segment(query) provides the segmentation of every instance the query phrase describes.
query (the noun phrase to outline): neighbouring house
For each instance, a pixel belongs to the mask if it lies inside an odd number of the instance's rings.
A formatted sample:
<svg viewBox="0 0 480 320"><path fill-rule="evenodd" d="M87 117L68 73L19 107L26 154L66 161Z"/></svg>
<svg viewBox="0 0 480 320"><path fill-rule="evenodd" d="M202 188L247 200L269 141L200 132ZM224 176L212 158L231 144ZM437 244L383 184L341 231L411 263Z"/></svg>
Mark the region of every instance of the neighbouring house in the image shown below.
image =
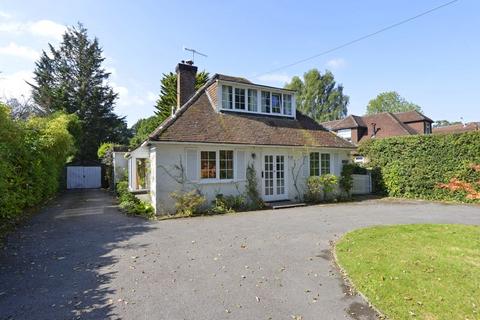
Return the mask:
<svg viewBox="0 0 480 320"><path fill-rule="evenodd" d="M325 122L321 123L322 126L334 132L341 137L356 144L367 139L376 138L382 138L394 136L425 134L431 134L433 121L421 113L416 111L411 111L407 112L393 113L387 112L365 116L350 115L343 119L339 120Z"/></svg>
<svg viewBox="0 0 480 320"><path fill-rule="evenodd" d="M259 191L264 201L298 200L302 198L306 179L311 175L332 174L339 176L343 165L349 161L350 153L355 146L331 132L297 110L294 91L255 84L244 78L216 74L201 88L195 92L195 76L198 68L190 62L182 62L176 66L177 78L177 105L170 116L138 147L128 154L128 177L130 190L151 202L158 214L169 213L175 208L170 193L197 189L206 197L209 204L217 194L238 195L245 190L247 166L254 168Z"/></svg>
<svg viewBox="0 0 480 320"><path fill-rule="evenodd" d="M440 127L434 127L433 130L433 134L441 134L456 133L460 133L472 131L479 131L480 129L480 122L472 122L468 123L463 123L451 125Z"/></svg>

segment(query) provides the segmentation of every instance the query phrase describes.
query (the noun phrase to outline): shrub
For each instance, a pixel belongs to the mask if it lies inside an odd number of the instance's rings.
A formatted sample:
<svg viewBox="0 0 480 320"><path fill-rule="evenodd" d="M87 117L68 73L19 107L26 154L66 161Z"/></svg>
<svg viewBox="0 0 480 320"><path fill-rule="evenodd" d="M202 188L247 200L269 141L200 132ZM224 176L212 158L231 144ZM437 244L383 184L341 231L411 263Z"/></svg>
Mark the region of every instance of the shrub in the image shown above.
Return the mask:
<svg viewBox="0 0 480 320"><path fill-rule="evenodd" d="M119 181L116 188L118 196L119 202L119 206L122 210L128 214L133 215L139 215L150 219L155 217L154 208L148 203L137 198L133 193L129 192L128 187L128 181Z"/></svg>
<svg viewBox="0 0 480 320"><path fill-rule="evenodd" d="M346 194L348 196L350 196L350 193L353 186L353 175L355 168L358 165L352 164L345 164L342 169L340 178L339 183L340 186Z"/></svg>
<svg viewBox="0 0 480 320"><path fill-rule="evenodd" d="M74 154L74 140L68 129L77 121L77 116L56 113L46 117L33 117L25 121L11 119L8 107L0 103L0 232L20 219L25 208L38 205L54 195L60 186L60 182L65 163L70 156Z"/></svg>
<svg viewBox="0 0 480 320"><path fill-rule="evenodd" d="M210 211L215 214L233 213L237 211L241 210L245 208L245 198L241 195L236 195L223 196L223 194L217 194L215 198L212 202L213 205Z"/></svg>
<svg viewBox="0 0 480 320"><path fill-rule="evenodd" d="M187 216L192 216L197 213L200 207L204 204L206 200L204 196L200 194L199 190L195 190L188 192L174 192L170 194L170 195L175 202L176 213L180 215Z"/></svg>
<svg viewBox="0 0 480 320"><path fill-rule="evenodd" d="M305 196L305 201L313 203L318 203L324 200L328 200L328 196L334 191L337 184L338 180L336 176L332 174L326 174L319 176L312 176L308 178L306 184L307 190Z"/></svg>
<svg viewBox="0 0 480 320"><path fill-rule="evenodd" d="M246 180L247 180L246 184L245 193L247 200L246 204L250 210L255 210L260 209L266 207L262 199L258 190L258 183L254 166L250 163L247 167L246 172Z"/></svg>
<svg viewBox="0 0 480 320"><path fill-rule="evenodd" d="M460 192L452 192L445 188L438 188L439 184L447 184L454 178L458 178L464 182L471 184L475 182L473 174L461 176L461 172L466 170L469 164L480 163L480 131L457 134L408 136L387 138L378 140L372 139L360 145L359 152L369 159L369 166L373 167L372 177L376 191L385 192L388 196L411 198L418 198L430 200L451 200L467 202L479 201L475 199L468 199Z"/></svg>

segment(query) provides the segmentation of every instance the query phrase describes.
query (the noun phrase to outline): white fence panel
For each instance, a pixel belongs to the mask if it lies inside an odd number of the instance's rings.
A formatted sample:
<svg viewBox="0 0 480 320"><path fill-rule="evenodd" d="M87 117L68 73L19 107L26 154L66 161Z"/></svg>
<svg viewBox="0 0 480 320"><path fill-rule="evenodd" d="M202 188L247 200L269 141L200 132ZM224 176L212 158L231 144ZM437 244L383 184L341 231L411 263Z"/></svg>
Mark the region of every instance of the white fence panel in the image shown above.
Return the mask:
<svg viewBox="0 0 480 320"><path fill-rule="evenodd" d="M94 167L72 166L67 166L67 189L88 188L101 188L101 167Z"/></svg>
<svg viewBox="0 0 480 320"><path fill-rule="evenodd" d="M371 177L369 174L363 175L358 174L354 174L352 175L353 181L352 194L357 195L366 194L370 194L372 191L371 181Z"/></svg>

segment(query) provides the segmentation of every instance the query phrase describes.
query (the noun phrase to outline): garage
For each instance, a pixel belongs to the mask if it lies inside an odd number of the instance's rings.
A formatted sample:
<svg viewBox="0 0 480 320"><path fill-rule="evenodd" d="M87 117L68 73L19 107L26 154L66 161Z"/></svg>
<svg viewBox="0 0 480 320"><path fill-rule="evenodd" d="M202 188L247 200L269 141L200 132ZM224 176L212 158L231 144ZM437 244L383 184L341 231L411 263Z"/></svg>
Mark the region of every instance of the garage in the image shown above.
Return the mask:
<svg viewBox="0 0 480 320"><path fill-rule="evenodd" d="M82 166L72 165L66 167L67 189L88 189L101 188L102 184L101 178L102 170L101 165L95 166Z"/></svg>

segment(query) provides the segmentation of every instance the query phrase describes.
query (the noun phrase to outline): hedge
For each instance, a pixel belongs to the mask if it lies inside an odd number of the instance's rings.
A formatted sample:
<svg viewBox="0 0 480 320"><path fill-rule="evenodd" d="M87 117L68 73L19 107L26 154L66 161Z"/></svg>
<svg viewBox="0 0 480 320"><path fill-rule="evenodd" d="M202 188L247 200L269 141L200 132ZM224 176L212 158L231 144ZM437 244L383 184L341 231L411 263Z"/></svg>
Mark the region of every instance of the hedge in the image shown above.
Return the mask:
<svg viewBox="0 0 480 320"><path fill-rule="evenodd" d="M25 208L37 205L49 198L58 190L61 175L67 157L73 153L74 140L68 130L70 124L76 122L76 117L63 114L57 114L42 118L35 117L25 121L11 119L8 107L0 103L0 233L20 218Z"/></svg>
<svg viewBox="0 0 480 320"><path fill-rule="evenodd" d="M480 187L480 173L473 169L472 165L480 163L480 131L458 134L430 135L406 136L367 141L359 146L359 152L368 159L368 166L371 166L376 174L373 175L375 187L389 196L398 197L469 202L475 202L479 199L468 199L466 192L461 190L453 191L446 188L441 188L441 184L448 184L454 179L458 179L473 186L477 191Z"/></svg>

